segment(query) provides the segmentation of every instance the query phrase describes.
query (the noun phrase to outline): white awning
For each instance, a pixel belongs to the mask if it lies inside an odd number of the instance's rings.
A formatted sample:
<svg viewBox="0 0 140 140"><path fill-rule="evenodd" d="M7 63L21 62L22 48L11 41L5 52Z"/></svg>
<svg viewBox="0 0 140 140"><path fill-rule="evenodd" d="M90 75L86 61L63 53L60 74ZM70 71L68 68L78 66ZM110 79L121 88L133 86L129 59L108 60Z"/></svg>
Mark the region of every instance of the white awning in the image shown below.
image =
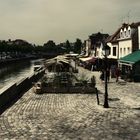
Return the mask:
<svg viewBox="0 0 140 140"><path fill-rule="evenodd" d="M70 54L66 54L66 56L68 56L75 57L79 55L80 54L71 53Z"/></svg>
<svg viewBox="0 0 140 140"><path fill-rule="evenodd" d="M93 61L91 60L95 61L96 59L96 58L92 56L92 57L79 58L80 60L84 62L89 61Z"/></svg>

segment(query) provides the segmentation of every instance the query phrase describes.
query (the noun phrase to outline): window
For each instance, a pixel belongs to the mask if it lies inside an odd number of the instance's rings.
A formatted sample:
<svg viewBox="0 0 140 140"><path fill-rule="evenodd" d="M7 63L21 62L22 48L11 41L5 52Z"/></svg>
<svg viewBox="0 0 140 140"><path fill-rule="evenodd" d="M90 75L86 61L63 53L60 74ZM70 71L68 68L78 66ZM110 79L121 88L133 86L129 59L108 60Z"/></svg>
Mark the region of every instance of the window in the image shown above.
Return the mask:
<svg viewBox="0 0 140 140"><path fill-rule="evenodd" d="M129 55L130 52L130 48L128 46L127 51Z"/></svg>
<svg viewBox="0 0 140 140"><path fill-rule="evenodd" d="M126 48L124 48L124 56L126 53Z"/></svg>
<svg viewBox="0 0 140 140"><path fill-rule="evenodd" d="M131 34L131 29L129 25L128 30L128 35L130 38Z"/></svg>
<svg viewBox="0 0 140 140"><path fill-rule="evenodd" d="M125 30L124 33L125 37L127 37L127 32Z"/></svg>
<svg viewBox="0 0 140 140"><path fill-rule="evenodd" d="M129 31L127 29L126 33L126 37L129 37Z"/></svg>
<svg viewBox="0 0 140 140"><path fill-rule="evenodd" d="M123 38L125 38L125 32L123 32Z"/></svg>
<svg viewBox="0 0 140 140"><path fill-rule="evenodd" d="M120 38L123 38L123 30L121 28L120 34Z"/></svg>
<svg viewBox="0 0 140 140"><path fill-rule="evenodd" d="M113 47L113 56L116 56L116 47Z"/></svg>
<svg viewBox="0 0 140 140"><path fill-rule="evenodd" d="M122 48L120 48L120 57L122 57Z"/></svg>

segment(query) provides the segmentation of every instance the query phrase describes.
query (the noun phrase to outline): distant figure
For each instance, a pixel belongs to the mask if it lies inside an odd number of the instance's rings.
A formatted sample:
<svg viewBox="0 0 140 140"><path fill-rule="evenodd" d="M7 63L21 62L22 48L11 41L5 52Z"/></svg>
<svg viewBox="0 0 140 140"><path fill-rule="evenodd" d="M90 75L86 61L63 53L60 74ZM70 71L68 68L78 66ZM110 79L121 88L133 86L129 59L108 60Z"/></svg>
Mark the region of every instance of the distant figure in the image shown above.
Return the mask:
<svg viewBox="0 0 140 140"><path fill-rule="evenodd" d="M120 75L120 69L117 67L115 71L116 81L117 83Z"/></svg>
<svg viewBox="0 0 140 140"><path fill-rule="evenodd" d="M111 78L115 78L116 77L115 74L115 69L116 69L114 65L112 65L110 69L111 73Z"/></svg>
<svg viewBox="0 0 140 140"><path fill-rule="evenodd" d="M129 68L127 75L128 75L128 81L131 82L132 82L133 78L133 75L132 68Z"/></svg>
<svg viewBox="0 0 140 140"><path fill-rule="evenodd" d="M96 81L95 76L92 76L91 79L92 86L95 87L96 83Z"/></svg>
<svg viewBox="0 0 140 140"><path fill-rule="evenodd" d="M100 77L101 81L104 81L104 71L102 69Z"/></svg>
<svg viewBox="0 0 140 140"><path fill-rule="evenodd" d="M111 69L107 68L107 74L106 72L107 76L107 80L109 83L110 77L110 70Z"/></svg>

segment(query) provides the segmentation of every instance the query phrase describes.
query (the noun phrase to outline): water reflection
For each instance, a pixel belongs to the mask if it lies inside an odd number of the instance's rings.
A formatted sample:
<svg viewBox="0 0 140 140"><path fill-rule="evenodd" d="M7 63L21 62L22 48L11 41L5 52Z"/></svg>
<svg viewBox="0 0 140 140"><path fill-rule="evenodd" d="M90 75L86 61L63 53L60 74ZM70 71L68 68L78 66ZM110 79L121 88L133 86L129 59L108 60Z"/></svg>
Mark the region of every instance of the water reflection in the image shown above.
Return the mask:
<svg viewBox="0 0 140 140"><path fill-rule="evenodd" d="M39 60L34 60L28 61L24 61L12 64L8 64L8 65L2 67L1 65L0 70L0 88L4 87L5 85L14 83L20 80L21 79L26 77L30 75L34 72L33 67L34 67L34 63L36 63L36 61L42 61L41 59Z"/></svg>

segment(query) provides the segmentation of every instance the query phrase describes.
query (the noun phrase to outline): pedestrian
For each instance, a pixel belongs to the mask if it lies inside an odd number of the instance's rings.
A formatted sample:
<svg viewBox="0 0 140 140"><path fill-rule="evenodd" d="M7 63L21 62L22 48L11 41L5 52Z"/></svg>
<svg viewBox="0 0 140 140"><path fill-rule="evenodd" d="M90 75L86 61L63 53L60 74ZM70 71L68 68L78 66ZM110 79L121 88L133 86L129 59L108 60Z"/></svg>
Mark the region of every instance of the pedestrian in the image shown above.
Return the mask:
<svg viewBox="0 0 140 140"><path fill-rule="evenodd" d="M115 71L116 81L117 82L118 82L120 74L120 69L117 67Z"/></svg>
<svg viewBox="0 0 140 140"><path fill-rule="evenodd" d="M129 68L127 75L128 73L128 81L131 82L132 82L133 77L132 79L133 75L132 68Z"/></svg>
<svg viewBox="0 0 140 140"><path fill-rule="evenodd" d="M107 76L107 80L109 83L110 77L110 69L108 67L106 72Z"/></svg>
<svg viewBox="0 0 140 140"><path fill-rule="evenodd" d="M91 79L91 83L94 88L96 84L96 81L95 76L92 76Z"/></svg>
<svg viewBox="0 0 140 140"><path fill-rule="evenodd" d="M101 70L100 79L103 83L104 80L104 72L105 71Z"/></svg>

